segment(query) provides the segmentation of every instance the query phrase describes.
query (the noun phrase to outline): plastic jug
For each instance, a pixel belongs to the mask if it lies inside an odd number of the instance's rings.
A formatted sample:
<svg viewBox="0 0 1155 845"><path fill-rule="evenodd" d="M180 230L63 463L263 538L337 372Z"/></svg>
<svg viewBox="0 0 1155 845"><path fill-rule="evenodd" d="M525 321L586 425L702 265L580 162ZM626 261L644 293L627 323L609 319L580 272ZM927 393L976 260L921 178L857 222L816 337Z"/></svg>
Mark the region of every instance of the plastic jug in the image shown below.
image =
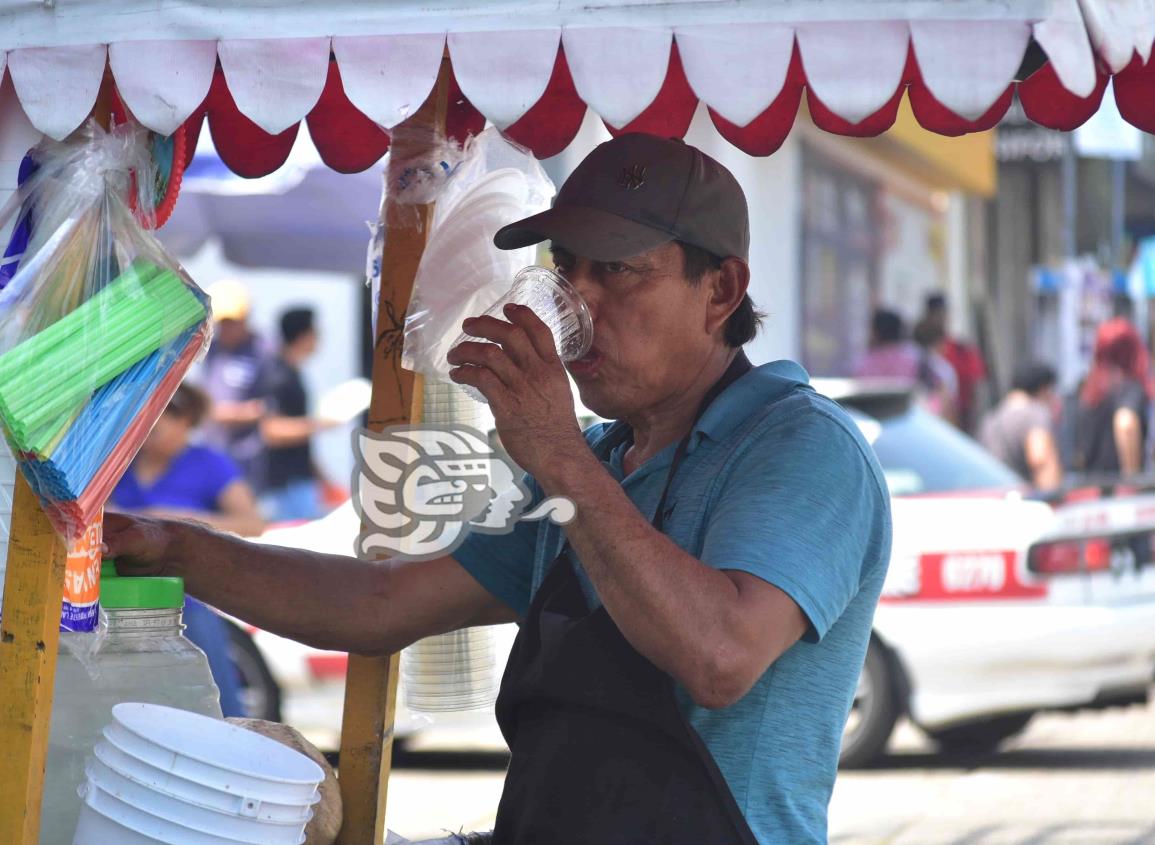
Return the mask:
<svg viewBox="0 0 1155 845"><path fill-rule="evenodd" d="M182 578L118 578L110 562L104 563L101 581L101 624L95 634L61 633L41 818L40 845L71 845L82 802L76 791L85 778L85 759L99 740L101 730L111 719L112 706L122 702L143 702L170 706L221 719L219 696L204 653L183 635L182 610L185 596Z"/></svg>

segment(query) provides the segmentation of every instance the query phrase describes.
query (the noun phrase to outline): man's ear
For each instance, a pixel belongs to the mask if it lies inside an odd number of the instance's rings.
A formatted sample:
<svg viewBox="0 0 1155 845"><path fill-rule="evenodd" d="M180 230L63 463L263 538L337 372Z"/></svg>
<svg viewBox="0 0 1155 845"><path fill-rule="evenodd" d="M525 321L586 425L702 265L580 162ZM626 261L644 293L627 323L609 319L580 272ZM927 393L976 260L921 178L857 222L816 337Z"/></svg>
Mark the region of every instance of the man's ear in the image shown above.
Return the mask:
<svg viewBox="0 0 1155 845"><path fill-rule="evenodd" d="M720 270L709 273L707 277L710 288L710 295L707 305L705 330L707 334L713 334L721 329L729 318L738 308L747 292L750 278L749 265L743 260L736 257L729 257L723 260Z"/></svg>

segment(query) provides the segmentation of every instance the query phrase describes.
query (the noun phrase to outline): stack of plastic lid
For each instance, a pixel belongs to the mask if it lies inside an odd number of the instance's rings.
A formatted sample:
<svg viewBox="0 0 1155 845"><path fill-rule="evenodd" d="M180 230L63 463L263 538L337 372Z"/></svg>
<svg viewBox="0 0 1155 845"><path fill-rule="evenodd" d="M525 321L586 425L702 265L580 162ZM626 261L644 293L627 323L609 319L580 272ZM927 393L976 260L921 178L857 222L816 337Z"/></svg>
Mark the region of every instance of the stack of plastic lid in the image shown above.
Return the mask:
<svg viewBox="0 0 1155 845"><path fill-rule="evenodd" d="M406 705L412 710L438 712L481 709L491 706L497 698L501 675L497 662L492 628L484 627L464 629L420 640L402 651L401 666Z"/></svg>
<svg viewBox="0 0 1155 845"><path fill-rule="evenodd" d="M80 790L85 801L72 845L238 845L301 845L324 775L320 767L305 756L269 738L222 721L159 705L128 703L117 705L86 767L86 781Z"/></svg>

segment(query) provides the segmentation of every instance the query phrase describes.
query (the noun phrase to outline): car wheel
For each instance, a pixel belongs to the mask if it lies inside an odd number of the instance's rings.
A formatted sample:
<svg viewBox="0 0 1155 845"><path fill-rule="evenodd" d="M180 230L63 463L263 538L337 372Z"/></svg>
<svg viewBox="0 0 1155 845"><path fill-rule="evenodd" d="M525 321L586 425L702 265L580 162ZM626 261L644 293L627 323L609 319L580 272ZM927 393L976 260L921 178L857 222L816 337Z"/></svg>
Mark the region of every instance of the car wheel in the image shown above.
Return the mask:
<svg viewBox="0 0 1155 845"><path fill-rule="evenodd" d="M1001 742L1023 731L1031 720L1033 712L1011 714L981 721L970 722L942 729L925 731L943 752L964 753L988 752L995 750Z"/></svg>
<svg viewBox="0 0 1155 845"><path fill-rule="evenodd" d="M884 753L895 724L903 709L898 693L898 684L883 646L872 637L869 645L863 669L858 682L852 707L843 735L839 763L842 768L858 768L867 766L878 760Z"/></svg>
<svg viewBox="0 0 1155 845"><path fill-rule="evenodd" d="M246 717L277 722L281 722L281 692L264 659L251 636L234 624L228 622L229 644L229 654L240 676L240 699Z"/></svg>

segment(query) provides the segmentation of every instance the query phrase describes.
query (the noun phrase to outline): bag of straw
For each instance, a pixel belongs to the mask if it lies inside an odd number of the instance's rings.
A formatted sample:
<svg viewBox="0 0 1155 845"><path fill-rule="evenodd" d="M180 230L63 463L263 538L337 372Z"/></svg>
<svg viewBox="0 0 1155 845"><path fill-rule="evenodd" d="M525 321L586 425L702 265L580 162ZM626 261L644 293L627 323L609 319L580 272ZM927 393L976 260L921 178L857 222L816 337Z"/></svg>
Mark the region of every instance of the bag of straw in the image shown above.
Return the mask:
<svg viewBox="0 0 1155 845"><path fill-rule="evenodd" d="M147 131L128 124L106 131L91 122L65 142L45 141L29 153L29 174L0 215L0 232L13 222L21 253L10 243L0 299L0 429L55 527L69 541L79 536L98 514L188 369L207 347L210 331L208 299L140 221L152 213L155 172Z"/></svg>

